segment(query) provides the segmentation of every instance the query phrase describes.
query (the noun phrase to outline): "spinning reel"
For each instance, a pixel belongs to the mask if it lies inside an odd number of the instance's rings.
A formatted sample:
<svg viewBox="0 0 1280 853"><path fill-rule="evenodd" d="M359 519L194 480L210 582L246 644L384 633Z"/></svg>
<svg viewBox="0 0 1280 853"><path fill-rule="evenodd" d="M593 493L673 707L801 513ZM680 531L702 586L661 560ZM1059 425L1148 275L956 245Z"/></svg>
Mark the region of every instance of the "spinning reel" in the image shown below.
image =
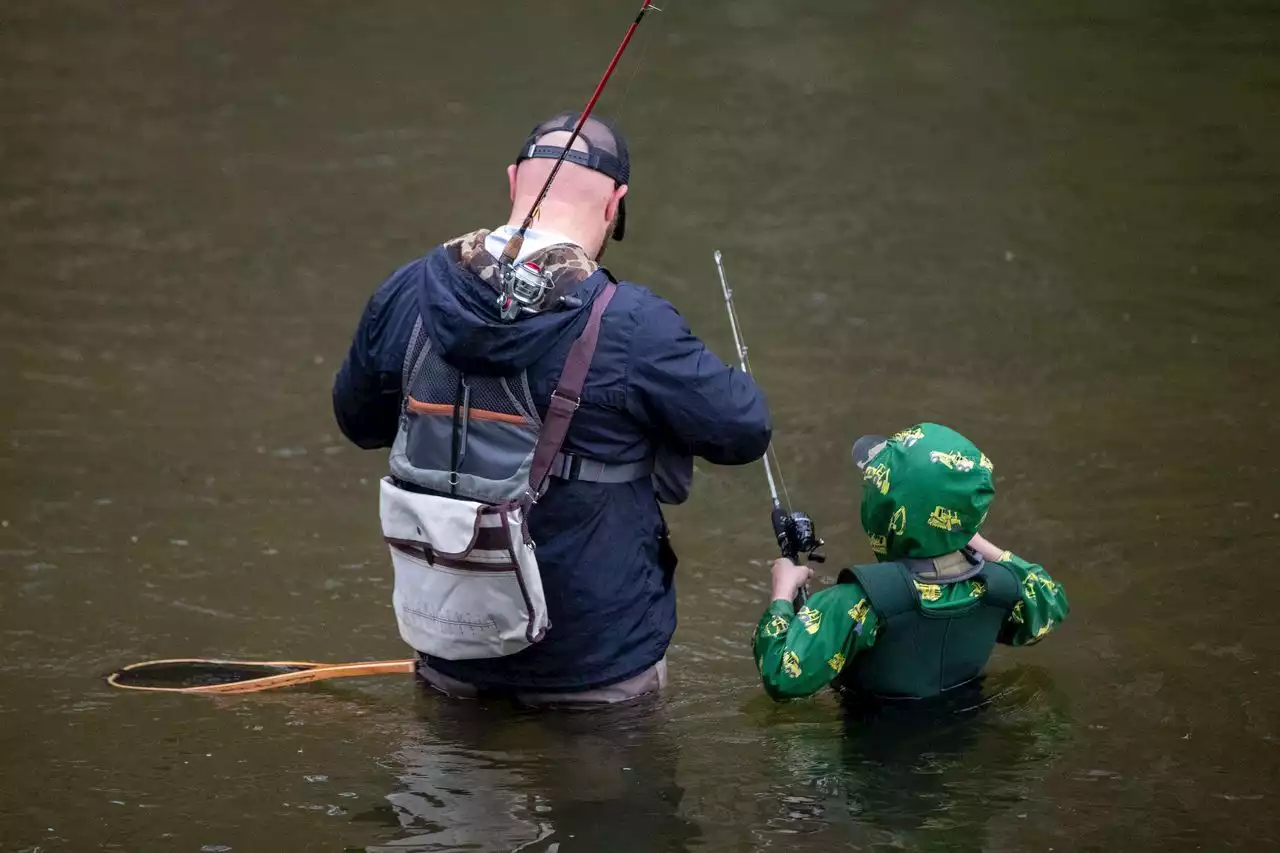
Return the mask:
<svg viewBox="0 0 1280 853"><path fill-rule="evenodd" d="M537 265L531 262L510 265L502 264L502 293L496 298L501 318L504 322L511 322L521 314L538 314L551 305L558 309L569 309L582 307L583 301L570 293L551 300L555 286L550 276Z"/></svg>
<svg viewBox="0 0 1280 853"><path fill-rule="evenodd" d="M553 286L550 276L544 273L538 265L526 262L519 264L501 265L502 291L497 300L501 318L504 322L511 322L522 313L536 314L544 309L547 297Z"/></svg>
<svg viewBox="0 0 1280 853"><path fill-rule="evenodd" d="M806 514L800 511L787 512L779 507L774 509L770 516L782 556L794 561L803 553L807 553L806 561L825 562L826 557L817 552L826 543L817 535L812 519Z"/></svg>

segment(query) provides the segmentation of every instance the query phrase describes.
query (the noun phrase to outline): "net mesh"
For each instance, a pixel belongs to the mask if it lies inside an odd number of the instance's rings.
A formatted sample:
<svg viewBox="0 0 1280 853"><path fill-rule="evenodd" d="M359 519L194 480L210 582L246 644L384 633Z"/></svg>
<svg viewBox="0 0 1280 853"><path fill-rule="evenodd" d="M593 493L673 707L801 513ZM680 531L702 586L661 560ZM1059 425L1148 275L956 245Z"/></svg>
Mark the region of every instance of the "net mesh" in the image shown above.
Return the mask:
<svg viewBox="0 0 1280 853"><path fill-rule="evenodd" d="M308 666L281 664L258 664L208 660L204 661L174 661L145 664L114 673L113 678L116 683L124 687L188 688L235 683L306 670Z"/></svg>

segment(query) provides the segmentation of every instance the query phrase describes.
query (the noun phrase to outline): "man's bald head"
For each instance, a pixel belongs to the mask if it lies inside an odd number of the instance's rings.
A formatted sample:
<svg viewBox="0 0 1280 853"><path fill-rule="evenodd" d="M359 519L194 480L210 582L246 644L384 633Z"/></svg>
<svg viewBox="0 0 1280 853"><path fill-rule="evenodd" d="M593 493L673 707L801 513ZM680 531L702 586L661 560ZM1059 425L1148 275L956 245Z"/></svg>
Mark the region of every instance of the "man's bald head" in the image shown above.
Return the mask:
<svg viewBox="0 0 1280 853"><path fill-rule="evenodd" d="M577 242L592 255L602 255L604 244L616 228L617 239L621 239L625 217L625 198L630 169L625 141L608 123L593 117L586 121L555 176L533 226L561 232ZM526 140L515 163L508 168L512 205L511 224L519 225L535 202L570 138L577 121L577 113L563 113L537 125Z"/></svg>

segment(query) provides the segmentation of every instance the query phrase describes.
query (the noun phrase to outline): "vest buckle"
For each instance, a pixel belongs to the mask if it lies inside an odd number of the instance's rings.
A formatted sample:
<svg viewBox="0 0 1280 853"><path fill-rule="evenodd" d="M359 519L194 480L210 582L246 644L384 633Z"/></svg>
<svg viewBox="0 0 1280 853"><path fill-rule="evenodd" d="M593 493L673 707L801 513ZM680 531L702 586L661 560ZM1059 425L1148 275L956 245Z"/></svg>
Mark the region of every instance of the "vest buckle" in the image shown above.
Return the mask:
<svg viewBox="0 0 1280 853"><path fill-rule="evenodd" d="M556 388L551 394L552 400L560 400L568 402L572 405L572 410L575 411L580 407L580 398L572 396L562 393L560 389Z"/></svg>

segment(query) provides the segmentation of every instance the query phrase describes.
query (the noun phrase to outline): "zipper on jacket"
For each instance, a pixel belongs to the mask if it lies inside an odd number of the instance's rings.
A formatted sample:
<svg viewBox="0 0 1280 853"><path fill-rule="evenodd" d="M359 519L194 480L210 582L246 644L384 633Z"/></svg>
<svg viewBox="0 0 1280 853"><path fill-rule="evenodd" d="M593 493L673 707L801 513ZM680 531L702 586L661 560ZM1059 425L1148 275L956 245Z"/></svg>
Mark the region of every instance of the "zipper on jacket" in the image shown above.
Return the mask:
<svg viewBox="0 0 1280 853"><path fill-rule="evenodd" d="M451 458L450 465L451 471L449 479L451 495L456 496L458 491L459 469L465 456L466 435L468 422L470 389L463 375L459 371L456 389L452 428Z"/></svg>

